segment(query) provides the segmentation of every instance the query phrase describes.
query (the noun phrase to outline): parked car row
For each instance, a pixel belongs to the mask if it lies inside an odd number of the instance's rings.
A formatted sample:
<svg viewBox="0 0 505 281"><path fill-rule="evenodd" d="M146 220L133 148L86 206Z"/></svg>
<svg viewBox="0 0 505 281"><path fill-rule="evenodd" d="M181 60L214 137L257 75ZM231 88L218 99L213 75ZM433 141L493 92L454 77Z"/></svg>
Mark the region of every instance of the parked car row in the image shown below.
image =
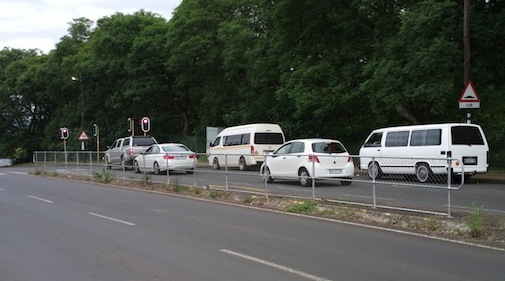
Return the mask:
<svg viewBox="0 0 505 281"><path fill-rule="evenodd" d="M484 133L479 125L463 123L452 123L390 127L372 131L363 144L359 152L359 167L355 167L351 155L339 140L314 138L286 141L281 127L276 124L261 123L237 126L224 129L210 145L209 164L213 169L220 169L222 165L245 170L252 166L260 166L260 172L267 182L272 182L276 179L297 179L302 186L311 186L314 179L338 179L344 185L351 185L356 169L366 172L370 178L379 179L388 174L414 174L418 181L424 184L438 174L453 174L468 177L474 174L487 172L489 148ZM196 154L183 144L177 143L167 143L159 144L152 136L118 138L105 153L104 161L108 168L116 163L133 168L135 172L147 171L157 174L174 170L183 170L191 173L196 167Z"/></svg>

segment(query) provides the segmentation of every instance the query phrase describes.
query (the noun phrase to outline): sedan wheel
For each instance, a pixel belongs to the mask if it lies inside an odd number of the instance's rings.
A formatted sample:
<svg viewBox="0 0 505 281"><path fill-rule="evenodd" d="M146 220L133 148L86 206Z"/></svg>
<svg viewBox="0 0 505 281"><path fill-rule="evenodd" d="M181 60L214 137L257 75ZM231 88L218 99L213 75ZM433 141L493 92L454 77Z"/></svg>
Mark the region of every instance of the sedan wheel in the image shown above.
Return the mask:
<svg viewBox="0 0 505 281"><path fill-rule="evenodd" d="M304 168L302 168L299 172L299 182L301 186L307 187L312 185L312 180L308 171Z"/></svg>
<svg viewBox="0 0 505 281"><path fill-rule="evenodd" d="M135 173L139 173L141 172L139 166L138 162L136 161L135 160L133 164L134 166L134 171Z"/></svg>
<svg viewBox="0 0 505 281"><path fill-rule="evenodd" d="M157 162L155 162L153 166L153 171L155 175L159 175L161 172L159 166Z"/></svg>

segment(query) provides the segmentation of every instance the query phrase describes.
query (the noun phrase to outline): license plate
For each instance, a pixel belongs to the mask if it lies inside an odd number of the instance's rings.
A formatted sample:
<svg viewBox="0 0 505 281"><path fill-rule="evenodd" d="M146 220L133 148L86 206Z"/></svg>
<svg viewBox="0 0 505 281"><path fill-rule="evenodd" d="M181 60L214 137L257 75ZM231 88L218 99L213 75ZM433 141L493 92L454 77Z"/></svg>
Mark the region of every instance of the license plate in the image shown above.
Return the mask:
<svg viewBox="0 0 505 281"><path fill-rule="evenodd" d="M477 165L477 157L463 157L463 163L466 165Z"/></svg>
<svg viewBox="0 0 505 281"><path fill-rule="evenodd" d="M329 174L342 174L342 169L329 169Z"/></svg>
<svg viewBox="0 0 505 281"><path fill-rule="evenodd" d="M186 156L176 156L175 159L178 160L185 160L186 158Z"/></svg>

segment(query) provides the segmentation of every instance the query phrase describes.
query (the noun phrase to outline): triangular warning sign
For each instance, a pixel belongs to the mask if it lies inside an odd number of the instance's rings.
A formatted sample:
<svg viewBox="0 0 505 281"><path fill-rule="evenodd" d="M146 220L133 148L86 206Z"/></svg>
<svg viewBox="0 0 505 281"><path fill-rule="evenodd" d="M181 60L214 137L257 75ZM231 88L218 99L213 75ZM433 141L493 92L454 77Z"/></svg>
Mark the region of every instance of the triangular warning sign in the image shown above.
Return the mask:
<svg viewBox="0 0 505 281"><path fill-rule="evenodd" d="M86 135L85 131L82 131L79 136L78 140L82 141L89 140L88 136Z"/></svg>
<svg viewBox="0 0 505 281"><path fill-rule="evenodd" d="M479 98L471 81L469 80L467 83L465 88L460 97L459 102L480 102L480 98Z"/></svg>

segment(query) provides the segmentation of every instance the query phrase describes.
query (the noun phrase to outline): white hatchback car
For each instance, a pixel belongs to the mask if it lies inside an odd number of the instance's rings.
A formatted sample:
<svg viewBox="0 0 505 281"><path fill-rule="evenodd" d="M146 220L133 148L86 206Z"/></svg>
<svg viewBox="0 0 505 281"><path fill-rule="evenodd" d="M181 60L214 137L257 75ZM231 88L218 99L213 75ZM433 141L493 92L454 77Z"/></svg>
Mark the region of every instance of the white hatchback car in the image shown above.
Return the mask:
<svg viewBox="0 0 505 281"><path fill-rule="evenodd" d="M261 173L267 180L267 182L272 182L276 178L292 179L297 178L302 186L308 186L312 185L312 179L333 178L341 179L342 184L349 185L354 175L354 166L352 158L341 142L337 140L327 139L317 139L301 139L288 141L275 151L266 155L265 160L260 169Z"/></svg>
<svg viewBox="0 0 505 281"><path fill-rule="evenodd" d="M196 164L196 154L184 145L179 143L164 143L162 144L152 144L149 148L134 159L133 164L135 172L139 173L142 171L154 172L154 174L159 174L163 172L176 170L185 171L188 173L192 173Z"/></svg>

